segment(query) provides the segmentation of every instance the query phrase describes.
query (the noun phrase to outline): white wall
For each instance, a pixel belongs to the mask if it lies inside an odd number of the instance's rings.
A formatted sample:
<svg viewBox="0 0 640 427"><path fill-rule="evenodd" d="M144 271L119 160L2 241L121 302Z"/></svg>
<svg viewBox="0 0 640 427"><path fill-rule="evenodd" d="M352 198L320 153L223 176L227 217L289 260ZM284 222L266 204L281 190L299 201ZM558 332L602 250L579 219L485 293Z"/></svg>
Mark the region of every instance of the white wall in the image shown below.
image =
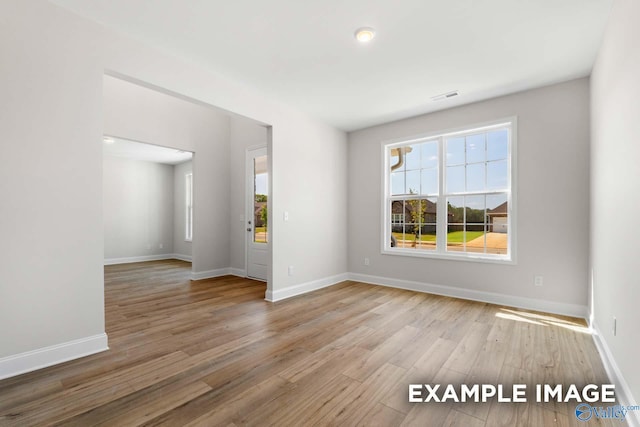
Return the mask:
<svg viewBox="0 0 640 427"><path fill-rule="evenodd" d="M191 259L192 253L192 242L185 240L186 214L186 186L185 175L193 171L192 161L187 161L174 166L174 213L173 246L173 252L184 259Z"/></svg>
<svg viewBox="0 0 640 427"><path fill-rule="evenodd" d="M591 79L592 142L591 153L591 266L593 273L593 322L628 385L628 400L640 399L640 346L638 342L640 322L638 274L638 243L640 235L634 221L640 217L640 203L638 197L640 174L638 163L640 156L640 50L638 44L640 29L637 22L640 15L640 2L633 0L617 0L614 5ZM617 317L617 334L613 336L613 317ZM636 422L640 425L640 416L636 413Z"/></svg>
<svg viewBox="0 0 640 427"><path fill-rule="evenodd" d="M229 234L228 230L229 208L229 119L227 115L214 110L109 76L104 76L104 124L106 134L137 141L195 152L193 164L194 182L194 204L193 273L198 274L229 267Z"/></svg>
<svg viewBox="0 0 640 427"><path fill-rule="evenodd" d="M542 300L549 311L574 311L586 316L587 297L589 180L589 95L587 79L581 79L383 125L351 133L349 139L349 272L452 287L456 289L495 293L510 297ZM381 141L477 124L517 115L517 265L506 265L381 255ZM533 287L534 275L544 275L544 287ZM364 266L364 257L370 258L371 266Z"/></svg>
<svg viewBox="0 0 640 427"><path fill-rule="evenodd" d="M253 146L267 145L267 128L252 121L239 117L232 117L230 125L230 215L229 223L230 241L230 267L241 270L245 270L245 254L247 227L245 208L246 200L246 148Z"/></svg>
<svg viewBox="0 0 640 427"><path fill-rule="evenodd" d="M273 140L282 142L274 145L271 157L272 167L272 198L275 206L270 210L269 227L273 234L273 282L276 295L280 289L307 283L324 278L342 274L347 271L347 213L345 208L347 204L347 154L346 137L340 132L327 128L316 128L313 123L304 117L298 117L287 126L273 127ZM287 266L294 266L294 276L287 276ZM289 220L283 221L284 212L288 212Z"/></svg>
<svg viewBox="0 0 640 427"><path fill-rule="evenodd" d="M216 196L229 190L227 162L209 169L210 159L229 158L228 148L216 146L215 141L228 139L228 120L212 117L207 120L217 131L172 123L170 128L163 125L176 116L156 105L133 97L124 98L129 105L122 105L106 86L103 99L102 87L104 70L213 105L273 126L270 148L272 173L271 192L273 270L269 282L271 291L344 273L346 269L346 135L250 88L185 61L177 60L41 0L7 0L0 2L0 66L2 70L0 106L3 158L10 159L1 169L0 194L2 198L0 231L4 242L0 268L0 324L13 326L0 330L0 357L100 334L104 332L101 137L104 133L195 151L196 239L193 244L195 272L229 266L228 233L212 240L204 237L219 224L228 224L229 211L217 208L228 200ZM296 265L296 276L287 277L287 265ZM291 211L291 220L285 224L281 217L285 210ZM305 235L309 248L300 246L300 236Z"/></svg>
<svg viewBox="0 0 640 427"><path fill-rule="evenodd" d="M117 157L105 154L103 161L103 184L105 261L124 258L131 258L173 253L174 227L174 167L170 165Z"/></svg>
<svg viewBox="0 0 640 427"><path fill-rule="evenodd" d="M2 162L0 169L0 233L3 243L0 256L0 377L23 369L1 358L40 348L101 335L104 331L102 204L102 128L101 107L102 65L94 53L100 42L91 25L83 21L69 19L66 12L39 2L14 0L0 2L0 94L0 118ZM107 345L104 335L100 345L88 351L95 351Z"/></svg>

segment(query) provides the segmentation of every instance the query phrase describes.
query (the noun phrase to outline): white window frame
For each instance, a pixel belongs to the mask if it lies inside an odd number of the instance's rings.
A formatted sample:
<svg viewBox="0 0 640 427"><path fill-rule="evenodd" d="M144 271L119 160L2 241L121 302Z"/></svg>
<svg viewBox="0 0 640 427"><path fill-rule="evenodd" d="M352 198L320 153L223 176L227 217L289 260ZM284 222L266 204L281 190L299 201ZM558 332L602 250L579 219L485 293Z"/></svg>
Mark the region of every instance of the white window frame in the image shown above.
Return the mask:
<svg viewBox="0 0 640 427"><path fill-rule="evenodd" d="M185 241L192 242L193 234L193 175L192 171L185 174Z"/></svg>
<svg viewBox="0 0 640 427"><path fill-rule="evenodd" d="M387 140L381 142L382 160L382 205L381 254L390 255L490 263L509 264L516 264L517 208L516 200L517 192L516 172L517 154L517 116L441 131L422 134L407 138ZM490 191L470 192L446 194L446 159L443 151L445 138L488 131L494 128L500 128L506 126L510 127L508 149L507 168L509 187L506 192L508 209L508 235L507 254L496 254L446 251L447 211L446 198L456 196L492 193ZM437 249L432 251L407 248L391 247L391 201L395 199L390 194L390 148L429 141L438 139L438 197L417 195L416 199L437 198L437 230L436 237Z"/></svg>

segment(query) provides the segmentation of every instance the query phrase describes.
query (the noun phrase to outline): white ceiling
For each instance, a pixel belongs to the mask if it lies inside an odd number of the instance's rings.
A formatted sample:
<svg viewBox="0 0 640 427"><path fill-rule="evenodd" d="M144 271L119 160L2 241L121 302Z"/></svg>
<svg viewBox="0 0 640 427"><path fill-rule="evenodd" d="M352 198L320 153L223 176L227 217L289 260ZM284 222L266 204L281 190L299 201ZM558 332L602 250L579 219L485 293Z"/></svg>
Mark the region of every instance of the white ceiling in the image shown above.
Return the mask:
<svg viewBox="0 0 640 427"><path fill-rule="evenodd" d="M509 93L589 75L598 49L612 0L206 0L50 0L60 5L173 55L184 58L244 83L344 130L348 131ZM369 25L377 30L376 38L368 45L358 44L353 35L355 28ZM460 97L436 102L429 98L453 90L460 90Z"/></svg>
<svg viewBox="0 0 640 427"><path fill-rule="evenodd" d="M109 155L143 161L175 165L192 159L192 152L179 150L117 138L113 137L104 137L114 142L110 143L103 143L103 153Z"/></svg>

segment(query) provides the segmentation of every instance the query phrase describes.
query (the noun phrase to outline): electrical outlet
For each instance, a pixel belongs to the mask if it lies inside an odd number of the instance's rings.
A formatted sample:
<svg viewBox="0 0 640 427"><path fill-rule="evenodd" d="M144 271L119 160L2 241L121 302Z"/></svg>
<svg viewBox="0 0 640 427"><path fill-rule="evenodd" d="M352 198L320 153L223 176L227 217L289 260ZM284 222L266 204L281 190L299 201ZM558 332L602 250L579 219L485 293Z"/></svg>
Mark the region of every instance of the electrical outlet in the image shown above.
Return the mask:
<svg viewBox="0 0 640 427"><path fill-rule="evenodd" d="M534 285L538 287L542 287L543 285L543 276L534 276Z"/></svg>
<svg viewBox="0 0 640 427"><path fill-rule="evenodd" d="M366 257L364 259L364 264L365 266L369 266L370 264L370 259Z"/></svg>
<svg viewBox="0 0 640 427"><path fill-rule="evenodd" d="M613 317L613 321L612 330L613 336L616 336L617 332L617 320L615 316Z"/></svg>
<svg viewBox="0 0 640 427"><path fill-rule="evenodd" d="M294 266L289 266L288 269L288 274L289 276L293 276L294 274Z"/></svg>
<svg viewBox="0 0 640 427"><path fill-rule="evenodd" d="M159 249L163 249L163 243L159 243Z"/></svg>
<svg viewBox="0 0 640 427"><path fill-rule="evenodd" d="M284 221L288 221L289 219L289 212L287 211L286 210L283 214L283 219Z"/></svg>

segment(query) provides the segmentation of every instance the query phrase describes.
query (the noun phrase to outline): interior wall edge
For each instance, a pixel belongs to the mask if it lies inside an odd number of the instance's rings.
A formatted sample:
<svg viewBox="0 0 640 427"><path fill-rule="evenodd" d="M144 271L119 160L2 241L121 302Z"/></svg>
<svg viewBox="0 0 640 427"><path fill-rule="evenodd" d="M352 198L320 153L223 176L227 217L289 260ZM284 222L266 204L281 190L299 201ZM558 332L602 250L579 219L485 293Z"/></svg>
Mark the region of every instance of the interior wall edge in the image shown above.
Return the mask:
<svg viewBox="0 0 640 427"><path fill-rule="evenodd" d="M638 406L634 398L630 388L617 364L615 359L600 329L595 321L592 321L590 326L593 332L592 337L604 366L606 372L611 382L615 384L616 390L615 394L618 404L625 406ZM625 419L631 427L640 427L640 411L628 411Z"/></svg>

